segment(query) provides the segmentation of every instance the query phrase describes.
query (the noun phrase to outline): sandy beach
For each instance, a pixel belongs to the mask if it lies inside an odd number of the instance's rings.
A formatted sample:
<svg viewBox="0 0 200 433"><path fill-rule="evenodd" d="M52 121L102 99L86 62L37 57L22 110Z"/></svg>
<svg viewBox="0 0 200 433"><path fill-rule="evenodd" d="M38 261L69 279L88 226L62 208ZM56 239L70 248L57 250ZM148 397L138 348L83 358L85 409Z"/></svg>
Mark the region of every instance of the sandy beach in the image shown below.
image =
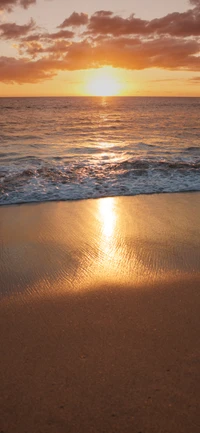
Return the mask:
<svg viewBox="0 0 200 433"><path fill-rule="evenodd" d="M129 433L198 433L200 428L199 386L200 272L200 193L183 193L133 197L109 198L83 201L4 206L0 210L0 433L7 433L107 433L112 432Z"/></svg>

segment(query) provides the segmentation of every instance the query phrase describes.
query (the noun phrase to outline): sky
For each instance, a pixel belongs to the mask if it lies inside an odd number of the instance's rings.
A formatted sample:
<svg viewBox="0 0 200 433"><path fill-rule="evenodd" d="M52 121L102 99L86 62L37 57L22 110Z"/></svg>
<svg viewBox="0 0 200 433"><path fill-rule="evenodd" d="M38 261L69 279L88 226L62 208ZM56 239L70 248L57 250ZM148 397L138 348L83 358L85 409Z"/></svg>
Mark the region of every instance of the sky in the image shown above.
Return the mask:
<svg viewBox="0 0 200 433"><path fill-rule="evenodd" d="M200 0L88 0L86 1L78 0L0 0L0 96L55 96L114 95L147 96L200 96Z"/></svg>

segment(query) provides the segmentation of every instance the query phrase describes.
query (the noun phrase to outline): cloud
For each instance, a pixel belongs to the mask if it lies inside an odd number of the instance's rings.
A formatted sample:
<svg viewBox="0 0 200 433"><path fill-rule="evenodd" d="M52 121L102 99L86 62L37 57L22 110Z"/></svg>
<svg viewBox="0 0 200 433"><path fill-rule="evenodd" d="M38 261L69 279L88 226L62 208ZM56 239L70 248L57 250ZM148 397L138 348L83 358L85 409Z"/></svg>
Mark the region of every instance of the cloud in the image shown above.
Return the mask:
<svg viewBox="0 0 200 433"><path fill-rule="evenodd" d="M72 70L99 67L107 65L111 65L117 68L133 69L138 70L155 67L172 70L200 70L200 58L195 56L199 50L199 46L197 42L193 41L183 41L180 39L175 40L172 38L161 38L151 41L134 41L121 38L113 40L104 40L94 45L87 41L83 41L79 43L73 43L68 46L65 57L65 61L67 65L67 69Z"/></svg>
<svg viewBox="0 0 200 433"><path fill-rule="evenodd" d="M196 76L198 77L193 77L188 79L188 81L192 82L193 84L197 84L195 83L200 84L200 76Z"/></svg>
<svg viewBox="0 0 200 433"><path fill-rule="evenodd" d="M196 56L199 50L199 46L197 42L188 40L176 39L163 37L155 40L146 41L134 40L126 38L119 38L112 40L99 39L98 44L85 40L78 42L67 42L64 40L59 40L52 44L45 47L39 42L33 42L28 44L26 54L31 55L33 58L29 60L25 58L17 60L12 58L12 62L8 59L4 58L4 68L0 65L0 80L7 82L33 82L40 81L53 76L60 70L76 70L92 68L98 68L102 66L110 65L117 68L122 68L136 70L141 70L147 68L160 68L170 70L200 71L200 58ZM33 59L39 53L41 53L46 56L36 60ZM11 69L9 74L8 69ZM5 64L7 69L5 70Z"/></svg>
<svg viewBox="0 0 200 433"><path fill-rule="evenodd" d="M190 3L195 6L199 6L200 8L200 0L189 0Z"/></svg>
<svg viewBox="0 0 200 433"><path fill-rule="evenodd" d="M196 36L200 36L200 8L195 8L183 13L173 13L159 19L155 19L149 22L148 27L151 33L156 32L154 33L161 34L167 34L172 36L176 36L180 37L181 36L185 37Z"/></svg>
<svg viewBox="0 0 200 433"><path fill-rule="evenodd" d="M54 57L49 56L36 61L29 61L24 58L19 59L4 57L0 57L0 81L6 83L17 83L21 84L26 83L35 83L39 81L42 81L53 78L59 70L65 70L66 66L65 62L52 58Z"/></svg>
<svg viewBox="0 0 200 433"><path fill-rule="evenodd" d="M23 47L26 48L26 44L30 42L34 42L39 41L44 43L48 43L54 40L67 39L65 40L71 39L75 36L74 32L66 30L60 30L60 31L53 33L34 33L20 38L21 40L21 46L25 46ZM1 29L1 25L0 27Z"/></svg>
<svg viewBox="0 0 200 433"><path fill-rule="evenodd" d="M44 45L40 42L39 42L35 40L33 41L28 42L25 44L23 43L19 44L18 49L20 55L27 55L34 59L39 55L44 53L49 54L53 54L54 58L57 59L61 59L64 53L65 55L70 44L68 41L64 40L57 40L52 44Z"/></svg>
<svg viewBox="0 0 200 433"><path fill-rule="evenodd" d="M27 55L34 58L43 53L53 53L58 58L65 52L69 44L69 40L71 40L74 36L74 32L66 30L62 30L54 33L37 33L23 37L21 39L20 43L14 46L17 48L20 55Z"/></svg>
<svg viewBox="0 0 200 433"><path fill-rule="evenodd" d="M50 33L46 34L46 38L51 39L60 39L64 38L66 39L70 39L74 37L74 32L67 30L61 30L61 31L53 33Z"/></svg>
<svg viewBox="0 0 200 433"><path fill-rule="evenodd" d="M4 57L0 57L0 81L6 83L17 83L21 84L26 83L35 83L42 80L50 79L55 75L55 71L51 70L51 65L43 61L31 62L26 59L19 59Z"/></svg>
<svg viewBox="0 0 200 433"><path fill-rule="evenodd" d="M87 33L91 35L97 35L99 34L116 36L129 35L136 35L147 36L164 35L188 37L191 36L200 36L200 1L196 1L195 8L182 13L175 12L160 18L151 20L149 21L136 18L134 14L130 15L127 19L114 14L109 11L98 11L91 16L87 27Z"/></svg>
<svg viewBox="0 0 200 433"><path fill-rule="evenodd" d="M25 25L18 25L15 23L6 23L0 24L0 38L7 39L17 39L27 34L36 28L35 22L34 22L32 18L29 23Z"/></svg>
<svg viewBox="0 0 200 433"><path fill-rule="evenodd" d="M136 18L132 14L129 18L125 19L119 16L115 16L111 11L98 11L93 14L90 18L87 29L88 34L95 35L100 34L116 36L136 34L144 35L145 34L149 34L149 31L147 29L148 21Z"/></svg>
<svg viewBox="0 0 200 433"><path fill-rule="evenodd" d="M26 9L30 6L34 4L36 4L36 0L0 0L0 10L8 10L6 11L11 12L15 6L20 6Z"/></svg>
<svg viewBox="0 0 200 433"><path fill-rule="evenodd" d="M27 25L18 25L14 23L0 23L0 37L7 40L14 39L18 52L18 58L0 57L0 81L15 83L35 82L53 78L60 71L71 70L80 70L92 68L99 68L105 66L110 66L132 70L140 70L150 68L159 68L169 70L200 71L200 0L190 0L190 9L182 13L175 12L160 18L151 20L145 20L138 18L133 14L126 18L116 15L111 11L100 10L89 16L83 13L74 12L57 27L58 31L50 33L38 28L32 19ZM11 4L27 5L31 2L15 1ZM80 26L84 27L80 32ZM73 27L73 29L66 28Z"/></svg>
<svg viewBox="0 0 200 433"><path fill-rule="evenodd" d="M59 27L59 28L63 28L71 26L77 27L82 25L86 25L88 22L88 15L84 13L80 13L74 12L68 18L64 20L64 21Z"/></svg>
<svg viewBox="0 0 200 433"><path fill-rule="evenodd" d="M30 42L29 42L24 45L23 43L19 44L18 49L20 55L24 55L24 53L34 59L35 58L39 55L45 52L45 50L42 44L39 42L35 40Z"/></svg>

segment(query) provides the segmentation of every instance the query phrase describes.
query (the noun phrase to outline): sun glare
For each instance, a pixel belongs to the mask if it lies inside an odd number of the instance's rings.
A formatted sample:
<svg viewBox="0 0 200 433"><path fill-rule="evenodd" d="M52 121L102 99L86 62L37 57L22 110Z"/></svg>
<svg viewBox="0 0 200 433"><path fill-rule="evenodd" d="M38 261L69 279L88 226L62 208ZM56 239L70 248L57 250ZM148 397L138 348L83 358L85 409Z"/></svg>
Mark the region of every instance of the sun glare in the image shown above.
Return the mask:
<svg viewBox="0 0 200 433"><path fill-rule="evenodd" d="M103 68L93 72L93 75L91 76L89 81L87 85L87 93L88 93L93 96L114 96L119 94L121 89L121 84L117 79L115 75L114 71L108 68Z"/></svg>

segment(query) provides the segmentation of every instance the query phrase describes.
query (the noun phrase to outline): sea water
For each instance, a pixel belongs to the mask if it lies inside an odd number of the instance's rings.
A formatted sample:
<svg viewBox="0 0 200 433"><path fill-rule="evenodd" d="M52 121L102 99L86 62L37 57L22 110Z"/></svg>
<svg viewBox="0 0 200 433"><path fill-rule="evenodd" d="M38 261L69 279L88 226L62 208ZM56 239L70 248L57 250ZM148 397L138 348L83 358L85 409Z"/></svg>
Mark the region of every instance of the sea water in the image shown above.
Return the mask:
<svg viewBox="0 0 200 433"><path fill-rule="evenodd" d="M100 197L187 191L200 191L200 98L114 97L62 97L44 98L0 98L0 204L10 204L28 202L37 202L53 200L73 200Z"/></svg>

